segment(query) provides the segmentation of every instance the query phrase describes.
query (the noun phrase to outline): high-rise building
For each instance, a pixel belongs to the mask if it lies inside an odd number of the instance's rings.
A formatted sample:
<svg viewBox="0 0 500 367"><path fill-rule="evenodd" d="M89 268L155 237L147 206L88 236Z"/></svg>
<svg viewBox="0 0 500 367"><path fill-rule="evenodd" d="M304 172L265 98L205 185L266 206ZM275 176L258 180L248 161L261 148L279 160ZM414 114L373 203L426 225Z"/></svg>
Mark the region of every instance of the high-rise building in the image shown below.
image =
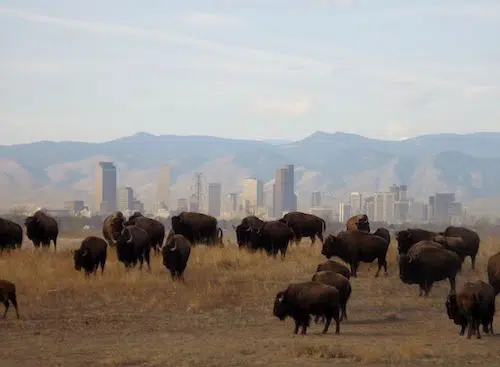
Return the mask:
<svg viewBox="0 0 500 367"><path fill-rule="evenodd" d="M339 206L339 221L342 222L346 222L351 216L351 208L349 204L344 203L340 203Z"/></svg>
<svg viewBox="0 0 500 367"><path fill-rule="evenodd" d="M448 224L451 220L451 210L455 201L455 193L436 193L434 196L434 216L433 220L438 223L444 223Z"/></svg>
<svg viewBox="0 0 500 367"><path fill-rule="evenodd" d="M221 214L221 184L219 183L209 183L208 186L208 214L211 215L215 217L219 217Z"/></svg>
<svg viewBox="0 0 500 367"><path fill-rule="evenodd" d="M157 181L156 204L155 211L168 209L169 205L169 200L171 181L171 169L169 165L165 164L160 167L158 173Z"/></svg>
<svg viewBox="0 0 500 367"><path fill-rule="evenodd" d="M396 194L393 192L377 192L374 196L374 221L385 222L390 224L394 223L394 218L395 202Z"/></svg>
<svg viewBox="0 0 500 367"><path fill-rule="evenodd" d="M103 214L110 213L116 210L117 190L117 171L115 165L111 162L99 162L96 171L96 186L94 202L94 210Z"/></svg>
<svg viewBox="0 0 500 367"><path fill-rule="evenodd" d="M374 220L375 216L375 204L374 197L372 196L368 197L364 200L363 209L364 207L364 213L368 216L369 220Z"/></svg>
<svg viewBox="0 0 500 367"><path fill-rule="evenodd" d="M294 165L286 165L276 171L273 206L274 217L281 217L283 212L293 211L297 210L297 199L295 194L294 173Z"/></svg>
<svg viewBox="0 0 500 367"><path fill-rule="evenodd" d="M409 217L409 221L413 223L423 223L427 220L428 210L428 205L422 202L421 202L414 201L410 203Z"/></svg>
<svg viewBox="0 0 500 367"><path fill-rule="evenodd" d="M317 191L316 192L312 192L311 197L311 208L318 208L322 206L322 197L321 192Z"/></svg>
<svg viewBox="0 0 500 367"><path fill-rule="evenodd" d="M243 180L243 187L242 200L244 211L249 214L253 214L257 212L257 209L264 206L264 197L263 182L255 178L248 178Z"/></svg>
<svg viewBox="0 0 500 367"><path fill-rule="evenodd" d="M123 211L134 210L134 199L135 201L133 189L131 187L127 186L128 187L120 187L117 192L117 210Z"/></svg>
<svg viewBox="0 0 500 367"><path fill-rule="evenodd" d="M349 196L349 204L351 208L351 215L357 215L362 214L362 194L358 192L351 192Z"/></svg>

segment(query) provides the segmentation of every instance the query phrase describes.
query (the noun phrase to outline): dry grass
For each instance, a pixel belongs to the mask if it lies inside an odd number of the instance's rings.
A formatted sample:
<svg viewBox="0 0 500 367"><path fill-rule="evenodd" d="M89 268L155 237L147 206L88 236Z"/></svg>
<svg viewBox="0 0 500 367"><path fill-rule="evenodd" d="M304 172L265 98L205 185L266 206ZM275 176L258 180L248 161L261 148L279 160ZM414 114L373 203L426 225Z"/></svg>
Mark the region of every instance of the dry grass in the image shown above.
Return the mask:
<svg viewBox="0 0 500 367"><path fill-rule="evenodd" d="M1 366L85 366L93 361L95 366L308 366L355 363L380 365L469 364L496 365L500 363L499 336L485 336L480 340L467 340L458 336L458 329L446 316L444 302L448 287L447 281L437 284L428 299L417 297L417 286L402 285L397 275L395 247L390 247L390 277L373 278L376 265L362 264L358 279L352 279L353 293L348 307L349 321L341 324L341 335L321 335L321 326L312 325L307 336L292 336L293 321L281 322L272 316L272 305L275 294L289 283L310 279L318 263L324 261L318 245L312 247L305 242L299 247L291 246L285 261L238 250L233 243L227 243L225 248L195 247L185 274L186 284L172 282L159 257L152 257L152 273L136 269L126 272L111 249L105 273L88 279L74 270L70 249L78 246L84 234L72 234L61 238L58 252L33 250L27 243L24 250L0 256L0 277L16 282L22 321L17 321L12 311L6 321L0 320L3 335L0 347ZM458 280L458 287L467 279L486 279L485 266L488 257L499 249L500 239L488 238L482 242L477 272L471 272L468 259ZM496 328L500 333L500 324L497 320Z"/></svg>

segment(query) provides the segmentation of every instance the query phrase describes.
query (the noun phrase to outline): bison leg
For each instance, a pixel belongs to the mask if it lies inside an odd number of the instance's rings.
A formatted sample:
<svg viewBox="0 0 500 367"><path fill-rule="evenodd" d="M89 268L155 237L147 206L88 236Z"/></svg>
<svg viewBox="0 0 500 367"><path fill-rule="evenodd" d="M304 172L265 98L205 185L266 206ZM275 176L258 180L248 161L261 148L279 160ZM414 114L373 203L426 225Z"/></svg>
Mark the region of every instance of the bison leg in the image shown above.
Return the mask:
<svg viewBox="0 0 500 367"><path fill-rule="evenodd" d="M52 240L54 244L54 252L56 252L57 248L57 237L54 237ZM50 243L49 241L49 245L50 247Z"/></svg>
<svg viewBox="0 0 500 367"><path fill-rule="evenodd" d="M353 277L357 277L357 273L358 263L353 261L350 264L351 272L351 276Z"/></svg>
<svg viewBox="0 0 500 367"><path fill-rule="evenodd" d="M17 319L20 319L19 310L18 312L18 307L17 298L15 293L11 293L10 298L10 300L12 304L14 307L16 313Z"/></svg>
<svg viewBox="0 0 500 367"><path fill-rule="evenodd" d="M4 300L3 302L5 309L3 317L3 319L5 319L9 308L9 303L8 299Z"/></svg>
<svg viewBox="0 0 500 367"><path fill-rule="evenodd" d="M465 334L465 330L467 325L467 323L465 323L461 325L461 329L459 333L460 336L463 336Z"/></svg>
<svg viewBox="0 0 500 367"><path fill-rule="evenodd" d="M317 236L313 235L311 236L310 237L311 241L311 245L312 247L315 243L316 239L315 237Z"/></svg>
<svg viewBox="0 0 500 367"><path fill-rule="evenodd" d="M301 324L299 320L295 320L295 325L294 334L297 334L300 326Z"/></svg>
<svg viewBox="0 0 500 367"><path fill-rule="evenodd" d="M331 323L332 317L330 316L326 316L325 319L325 325L323 330L322 333L325 334L327 333ZM338 316L337 319L338 321Z"/></svg>
<svg viewBox="0 0 500 367"><path fill-rule="evenodd" d="M477 255L471 255L471 269L474 270L475 270L475 266L476 258Z"/></svg>
<svg viewBox="0 0 500 367"><path fill-rule="evenodd" d="M302 237L296 236L294 240L296 245L298 246L300 244Z"/></svg>
<svg viewBox="0 0 500 367"><path fill-rule="evenodd" d="M429 281L425 281L424 286L424 293L425 297L429 297L428 296L431 290L433 283Z"/></svg>
<svg viewBox="0 0 500 367"><path fill-rule="evenodd" d="M145 255L144 253L144 258L148 267L148 271L151 271L150 260L150 250L146 250Z"/></svg>
<svg viewBox="0 0 500 367"><path fill-rule="evenodd" d="M455 276L451 276L453 277L449 277L450 287L450 294L456 294L456 280Z"/></svg>
<svg viewBox="0 0 500 367"><path fill-rule="evenodd" d="M343 303L339 306L341 306L341 312L340 321L344 320L345 318L345 321L348 321L347 313L346 309L347 305L346 303Z"/></svg>
<svg viewBox="0 0 500 367"><path fill-rule="evenodd" d="M322 243L324 242L324 238L322 233L320 232L318 233L317 234L318 238Z"/></svg>

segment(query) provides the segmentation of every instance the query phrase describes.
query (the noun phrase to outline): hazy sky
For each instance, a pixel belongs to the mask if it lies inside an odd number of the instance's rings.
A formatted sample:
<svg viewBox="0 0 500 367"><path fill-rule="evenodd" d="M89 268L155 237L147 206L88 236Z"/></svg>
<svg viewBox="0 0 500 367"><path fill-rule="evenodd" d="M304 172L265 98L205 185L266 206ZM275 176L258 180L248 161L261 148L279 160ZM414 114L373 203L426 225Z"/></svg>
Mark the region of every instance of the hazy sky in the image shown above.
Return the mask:
<svg viewBox="0 0 500 367"><path fill-rule="evenodd" d="M138 0L1 0L0 6L0 145L39 140L70 140L103 141L143 131L155 134L193 134L245 138L272 138L299 139L317 130L354 132L367 136L391 139L435 132L500 131L500 0L343 0L214 0L210 1Z"/></svg>

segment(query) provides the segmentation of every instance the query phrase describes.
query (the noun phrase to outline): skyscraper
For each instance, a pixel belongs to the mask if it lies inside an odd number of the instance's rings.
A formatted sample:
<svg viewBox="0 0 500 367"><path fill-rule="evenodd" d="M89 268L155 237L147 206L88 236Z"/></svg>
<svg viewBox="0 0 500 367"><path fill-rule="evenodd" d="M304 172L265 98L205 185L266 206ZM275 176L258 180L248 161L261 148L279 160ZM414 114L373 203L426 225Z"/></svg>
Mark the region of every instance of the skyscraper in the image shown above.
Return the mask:
<svg viewBox="0 0 500 367"><path fill-rule="evenodd" d="M283 212L295 211L297 207L295 191L294 176L294 165L286 165L276 171L276 174L274 188L273 212L275 217L281 217Z"/></svg>
<svg viewBox="0 0 500 367"><path fill-rule="evenodd" d="M256 213L258 208L262 207L264 204L263 196L264 197L263 185L262 181L255 178L248 178L243 180L243 191L242 195L244 210L248 213Z"/></svg>
<svg viewBox="0 0 500 367"><path fill-rule="evenodd" d="M99 162L96 171L96 188L94 202L94 210L102 214L110 213L116 210L117 192L117 172L114 163L110 162Z"/></svg>
<svg viewBox="0 0 500 367"><path fill-rule="evenodd" d="M209 183L208 186L208 214L211 215L215 217L219 217L221 214L221 184L219 183Z"/></svg>
<svg viewBox="0 0 500 367"><path fill-rule="evenodd" d="M311 207L314 208L321 207L322 203L322 197L321 192L317 191L316 192L312 192L311 197Z"/></svg>
<svg viewBox="0 0 500 367"><path fill-rule="evenodd" d="M349 196L349 204L351 208L351 215L357 215L361 214L362 208L362 194L358 192L351 192Z"/></svg>
<svg viewBox="0 0 500 367"><path fill-rule="evenodd" d="M117 210L123 211L132 210L134 209L134 193L132 188L128 186L126 187L120 187L117 192Z"/></svg>
<svg viewBox="0 0 500 367"><path fill-rule="evenodd" d="M351 216L351 208L349 204L344 203L340 203L339 206L339 221L342 222L346 222Z"/></svg>
<svg viewBox="0 0 500 367"><path fill-rule="evenodd" d="M169 205L169 198L171 182L171 170L169 165L165 164L160 167L158 173L157 181L156 204L156 211L163 209L168 209Z"/></svg>

